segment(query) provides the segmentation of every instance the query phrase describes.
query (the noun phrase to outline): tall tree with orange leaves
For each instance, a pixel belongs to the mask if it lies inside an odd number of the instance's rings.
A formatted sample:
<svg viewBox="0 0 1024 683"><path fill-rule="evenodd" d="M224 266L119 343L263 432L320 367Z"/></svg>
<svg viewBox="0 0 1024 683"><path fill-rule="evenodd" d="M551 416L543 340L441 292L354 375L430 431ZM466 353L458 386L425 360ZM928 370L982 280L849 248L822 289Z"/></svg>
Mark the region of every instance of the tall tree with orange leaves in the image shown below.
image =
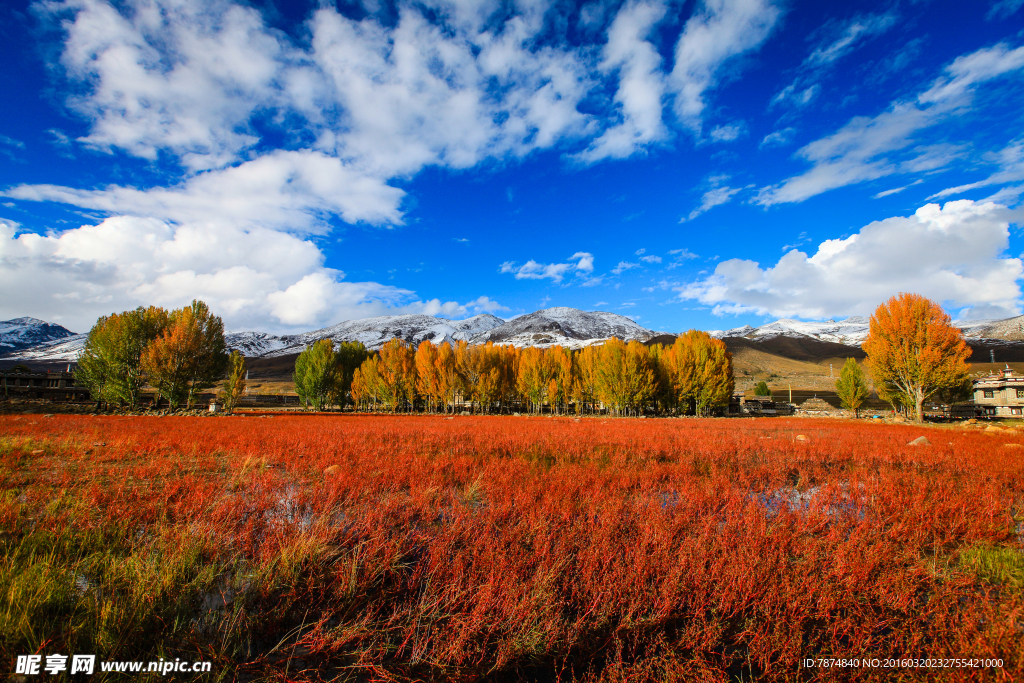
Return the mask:
<svg viewBox="0 0 1024 683"><path fill-rule="evenodd" d="M149 381L170 403L174 409L184 401L190 408L201 390L214 386L221 379L228 365L222 320L211 313L205 302L194 300L190 305L170 313L167 326L162 333L148 345L142 355L142 367L149 377Z"/></svg>
<svg viewBox="0 0 1024 683"><path fill-rule="evenodd" d="M437 359L438 348L429 341L423 341L417 348L415 356L416 376L416 389L418 394L426 399L428 412L433 412L437 404L441 402L439 377L436 363Z"/></svg>
<svg viewBox="0 0 1024 683"><path fill-rule="evenodd" d="M868 356L868 364L879 393L897 397L903 405L914 406L916 422L923 421L923 404L931 396L962 384L968 377L969 368L966 361L971 354L960 330L951 325L950 318L938 304L918 294L900 293L878 307L870 319L869 335L862 346Z"/></svg>
<svg viewBox="0 0 1024 683"><path fill-rule="evenodd" d="M408 343L394 337L380 348L377 369L380 379L380 399L391 412L395 412L399 407L412 402L415 396L416 388L416 375L415 352Z"/></svg>

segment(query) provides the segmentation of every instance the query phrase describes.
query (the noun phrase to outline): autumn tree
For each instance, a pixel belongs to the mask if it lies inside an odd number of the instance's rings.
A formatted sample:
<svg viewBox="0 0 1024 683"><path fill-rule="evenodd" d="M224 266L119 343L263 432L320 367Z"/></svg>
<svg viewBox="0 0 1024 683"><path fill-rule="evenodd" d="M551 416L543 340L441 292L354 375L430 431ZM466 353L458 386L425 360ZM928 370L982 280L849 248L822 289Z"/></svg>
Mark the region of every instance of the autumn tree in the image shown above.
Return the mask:
<svg viewBox="0 0 1024 683"><path fill-rule="evenodd" d="M193 300L190 306L170 312L166 329L147 346L142 356L142 366L148 376L149 383L175 408L184 403L191 408L200 391L214 386L221 380L228 364L222 320L211 313L207 305L203 301Z"/></svg>
<svg viewBox="0 0 1024 683"><path fill-rule="evenodd" d="M354 373L351 388L352 399L356 406L364 408L372 406L375 410L381 393L381 382L378 370L379 360L376 355L370 355Z"/></svg>
<svg viewBox="0 0 1024 683"><path fill-rule="evenodd" d="M355 372L369 356L369 352L361 342L357 341L339 343L335 353L335 363L336 367L335 378L335 384L336 402L343 407L350 393Z"/></svg>
<svg viewBox="0 0 1024 683"><path fill-rule="evenodd" d="M302 402L318 411L338 401L339 386L338 367L333 341L329 339L321 339L305 348L296 359L293 377L297 394Z"/></svg>
<svg viewBox="0 0 1024 683"><path fill-rule="evenodd" d="M438 348L429 341L423 341L417 348L415 356L416 376L416 390L419 395L426 399L428 411L433 412L436 406L442 402L440 394L440 379L437 364Z"/></svg>
<svg viewBox="0 0 1024 683"><path fill-rule="evenodd" d="M520 354L517 384L519 391L530 406L531 412L541 412L546 399L549 387L554 371L549 358L542 348L535 347L523 348Z"/></svg>
<svg viewBox="0 0 1024 683"><path fill-rule="evenodd" d="M228 375L222 395L224 408L227 413L231 413L245 389L246 383L246 368L245 357L237 350L233 350L228 360Z"/></svg>
<svg viewBox="0 0 1024 683"><path fill-rule="evenodd" d="M869 394L868 384L860 367L854 358L847 358L836 382L836 392L843 408L854 412L854 417L859 417L859 409Z"/></svg>
<svg viewBox="0 0 1024 683"><path fill-rule="evenodd" d="M734 380L731 356L723 342L702 331L691 330L676 338L675 343L661 354L661 363L664 367L663 373L673 402L687 412L692 411L699 415L709 415L718 407L727 405L734 389ZM767 386L762 383L767 394Z"/></svg>
<svg viewBox="0 0 1024 683"><path fill-rule="evenodd" d="M416 376L415 353L409 344L397 338L393 338L380 349L377 369L380 379L380 398L386 408L393 412L397 411L399 407L412 402L415 396L416 386Z"/></svg>
<svg viewBox="0 0 1024 683"><path fill-rule="evenodd" d="M923 404L931 396L962 384L968 376L967 358L972 354L960 330L950 325L950 318L937 303L917 294L900 293L878 307L870 319L869 334L862 347L868 355L868 364L879 393L896 398L903 406L913 406L915 421L923 421Z"/></svg>
<svg viewBox="0 0 1024 683"><path fill-rule="evenodd" d="M453 412L457 396L466 392L466 383L465 378L461 373L457 357L458 351L466 345L466 341L460 341L455 349L446 341L439 346L435 365L437 373L438 395L446 407L450 406Z"/></svg>
<svg viewBox="0 0 1024 683"><path fill-rule="evenodd" d="M597 387L597 370L599 359L598 346L587 346L580 350L576 355L575 361L576 365L576 373L573 388L573 399L576 403L578 412L584 410L586 406L590 406L592 412L596 401Z"/></svg>
<svg viewBox="0 0 1024 683"><path fill-rule="evenodd" d="M87 387L94 398L103 402L135 407L138 402L140 391L145 382L142 365L142 355L147 346L163 332L168 322L167 312L159 307L139 308L135 310L101 317L89 332L83 349L77 361L76 381Z"/></svg>
<svg viewBox="0 0 1024 683"><path fill-rule="evenodd" d="M598 354L597 377L597 397L606 404L613 406L617 413L622 414L632 409L639 409L653 396L655 389L655 377L649 361L649 348L635 340L627 343L613 337L600 347Z"/></svg>

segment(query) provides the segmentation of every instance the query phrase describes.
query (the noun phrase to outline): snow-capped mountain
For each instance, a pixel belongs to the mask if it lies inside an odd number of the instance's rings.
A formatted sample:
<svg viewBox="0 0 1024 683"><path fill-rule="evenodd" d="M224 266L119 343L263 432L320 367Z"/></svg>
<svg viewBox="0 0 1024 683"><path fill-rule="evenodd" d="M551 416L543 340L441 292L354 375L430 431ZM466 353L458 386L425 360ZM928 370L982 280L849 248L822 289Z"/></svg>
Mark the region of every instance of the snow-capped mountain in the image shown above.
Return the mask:
<svg viewBox="0 0 1024 683"><path fill-rule="evenodd" d="M260 332L236 332L225 335L228 348L238 350L248 357L272 357L300 353L308 344L327 338L337 342L360 341L370 350L376 350L389 340L396 337L414 345L428 339L434 343L465 341L471 344L488 343L546 347L557 345L575 349L602 342L612 337L628 340L646 341L660 335L623 316L605 312L589 312L567 307L555 307L521 316L508 321L486 314L463 320L451 320L424 315L397 315L347 321L311 332L281 336ZM86 334L74 334L62 327L31 318L21 318L0 323L0 355L5 361L74 362L84 346ZM869 329L867 317L850 317L839 321L812 322L784 319L756 327L747 326L709 332L716 338L744 338L756 342L782 337L801 338L858 346L866 339ZM1002 340L996 344L1016 348L1024 338L1024 315L1012 318L958 323L969 341Z"/></svg>
<svg viewBox="0 0 1024 683"><path fill-rule="evenodd" d="M1024 341L1024 316L1017 316L1008 319L972 321L961 323L956 323L963 331L967 338L979 338Z"/></svg>
<svg viewBox="0 0 1024 683"><path fill-rule="evenodd" d="M368 349L376 350L393 338L398 338L416 346L426 339L436 344L446 342L469 341L475 337L503 324L503 320L492 315L484 314L463 320L451 320L424 315L410 314L409 315L385 316L343 322L333 326L310 332L283 336L276 336L255 332L234 333L226 335L226 341L229 348L236 348L245 355L271 357L301 352L307 345L328 337L337 343L359 341Z"/></svg>
<svg viewBox="0 0 1024 683"><path fill-rule="evenodd" d="M659 334L643 327L626 317L612 313L602 312L588 312L568 307L553 307L515 318L472 339L470 343L479 344L490 342L513 345L518 347L533 346L544 347L558 345L569 348L580 348L614 337L628 341L632 340L645 341Z"/></svg>
<svg viewBox="0 0 1024 683"><path fill-rule="evenodd" d="M0 353L4 353L37 346L41 344L62 340L75 335L76 334L59 325L50 323L32 317L23 317L0 322Z"/></svg>
<svg viewBox="0 0 1024 683"><path fill-rule="evenodd" d="M711 331L711 335L718 338L733 337L741 337L754 340L767 339L782 336L792 337L797 336L804 336L835 343L858 346L867 338L869 331L869 319L861 316L852 316L840 321L830 320L822 322L812 322L789 319L782 319L755 328L748 325L723 331L719 330Z"/></svg>

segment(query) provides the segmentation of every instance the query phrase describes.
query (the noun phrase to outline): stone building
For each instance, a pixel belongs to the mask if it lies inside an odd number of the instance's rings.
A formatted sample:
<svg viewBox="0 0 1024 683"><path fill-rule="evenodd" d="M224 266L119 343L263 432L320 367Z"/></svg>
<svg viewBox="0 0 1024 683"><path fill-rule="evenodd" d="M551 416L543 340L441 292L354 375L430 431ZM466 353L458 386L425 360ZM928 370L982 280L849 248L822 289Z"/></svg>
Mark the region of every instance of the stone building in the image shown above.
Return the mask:
<svg viewBox="0 0 1024 683"><path fill-rule="evenodd" d="M1024 417L1024 376L1019 376L1008 367L992 375L978 379L974 381L974 407L980 411L980 415L994 417Z"/></svg>

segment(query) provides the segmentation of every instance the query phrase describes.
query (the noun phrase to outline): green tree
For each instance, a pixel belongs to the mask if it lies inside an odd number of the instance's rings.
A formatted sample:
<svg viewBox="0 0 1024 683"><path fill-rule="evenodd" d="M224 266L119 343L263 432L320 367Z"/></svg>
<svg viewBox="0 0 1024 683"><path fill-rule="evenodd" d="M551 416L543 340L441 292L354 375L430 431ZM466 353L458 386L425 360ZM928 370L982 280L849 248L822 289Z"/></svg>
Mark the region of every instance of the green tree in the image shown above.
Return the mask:
<svg viewBox="0 0 1024 683"><path fill-rule="evenodd" d="M755 396L771 397L771 391L766 382L761 380L755 387Z"/></svg>
<svg viewBox="0 0 1024 683"><path fill-rule="evenodd" d="M855 417L859 417L859 409L869 394L869 387L862 371L854 358L847 358L836 383L836 392L844 408L854 412Z"/></svg>
<svg viewBox="0 0 1024 683"><path fill-rule="evenodd" d="M369 356L369 352L361 342L353 341L340 343L335 353L336 371L336 382L337 402L343 406L350 394L355 372Z"/></svg>
<svg viewBox="0 0 1024 683"><path fill-rule="evenodd" d="M162 334L148 344L142 355L142 366L148 376L148 381L175 408L184 403L191 408L200 392L214 386L222 379L228 364L222 319L212 314L205 302L194 300L189 306L170 312L167 325Z"/></svg>
<svg viewBox="0 0 1024 683"><path fill-rule="evenodd" d="M238 350L233 350L229 358L228 365L228 375L222 395L225 412L231 413L245 389L246 383L246 365L245 358Z"/></svg>
<svg viewBox="0 0 1024 683"><path fill-rule="evenodd" d="M168 323L168 315L164 309L156 307L140 308L133 310L101 317L89 332L83 349L77 361L76 381L87 387L95 399L111 404L136 406L144 380L142 361L143 352L150 343L162 334Z"/></svg>
<svg viewBox="0 0 1024 683"><path fill-rule="evenodd" d="M318 411L323 410L325 406L337 402L339 389L338 364L332 339L322 339L309 346L297 356L293 378L297 393L304 404Z"/></svg>

